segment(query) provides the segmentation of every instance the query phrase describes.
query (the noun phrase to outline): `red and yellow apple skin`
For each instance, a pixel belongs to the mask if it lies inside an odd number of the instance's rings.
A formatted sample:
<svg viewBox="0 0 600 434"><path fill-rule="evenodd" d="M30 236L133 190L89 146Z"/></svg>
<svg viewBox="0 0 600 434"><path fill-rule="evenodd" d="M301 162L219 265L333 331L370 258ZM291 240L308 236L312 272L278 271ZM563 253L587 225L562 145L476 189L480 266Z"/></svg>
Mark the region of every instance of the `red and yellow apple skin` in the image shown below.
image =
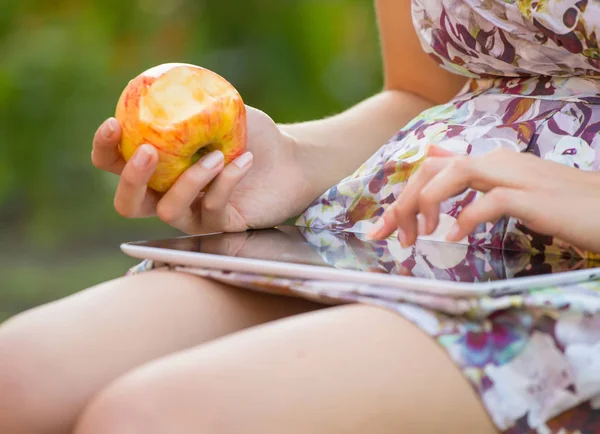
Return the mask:
<svg viewBox="0 0 600 434"><path fill-rule="evenodd" d="M206 154L215 150L223 151L226 165L245 152L247 139L246 110L243 100L233 85L214 72L198 66L186 64L163 64L150 69L130 81L122 93L118 102L115 116L122 128L120 150L125 160L129 160L141 144L150 144L158 150L159 162L148 184L150 188L161 193L167 191L185 170Z"/></svg>

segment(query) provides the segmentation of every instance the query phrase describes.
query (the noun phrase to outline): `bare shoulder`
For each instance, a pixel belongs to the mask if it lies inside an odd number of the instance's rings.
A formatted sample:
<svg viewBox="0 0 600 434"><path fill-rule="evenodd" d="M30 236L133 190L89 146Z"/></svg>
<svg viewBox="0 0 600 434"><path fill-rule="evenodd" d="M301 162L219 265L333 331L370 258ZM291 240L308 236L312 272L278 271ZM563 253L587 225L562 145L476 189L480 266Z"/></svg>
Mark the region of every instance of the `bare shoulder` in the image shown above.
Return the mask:
<svg viewBox="0 0 600 434"><path fill-rule="evenodd" d="M466 82L466 78L451 73L438 66L435 61L426 54L422 48L413 24L411 14L411 0L375 0L382 48L386 89L406 90L419 95L435 103L442 103L447 101L455 95Z"/></svg>

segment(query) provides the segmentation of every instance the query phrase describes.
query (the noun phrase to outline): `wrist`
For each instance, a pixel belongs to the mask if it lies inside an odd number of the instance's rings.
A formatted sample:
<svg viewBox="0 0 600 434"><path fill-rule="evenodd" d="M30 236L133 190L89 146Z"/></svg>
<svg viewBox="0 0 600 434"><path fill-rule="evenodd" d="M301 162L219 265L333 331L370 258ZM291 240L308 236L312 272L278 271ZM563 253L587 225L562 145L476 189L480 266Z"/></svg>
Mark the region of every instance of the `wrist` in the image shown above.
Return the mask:
<svg viewBox="0 0 600 434"><path fill-rule="evenodd" d="M337 181L331 176L334 171L333 165L328 161L329 157L323 149L312 142L306 136L301 134L293 125L278 125L284 140L292 151L293 158L302 177L302 183L305 187L302 190L302 199L310 204Z"/></svg>

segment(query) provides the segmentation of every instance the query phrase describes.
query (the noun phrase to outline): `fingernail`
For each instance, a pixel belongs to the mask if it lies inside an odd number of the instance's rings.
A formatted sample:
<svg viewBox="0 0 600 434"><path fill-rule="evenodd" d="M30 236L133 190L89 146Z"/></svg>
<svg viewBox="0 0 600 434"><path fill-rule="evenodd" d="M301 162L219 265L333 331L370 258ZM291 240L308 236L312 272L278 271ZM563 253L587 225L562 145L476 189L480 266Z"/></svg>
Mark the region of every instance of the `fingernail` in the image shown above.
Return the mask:
<svg viewBox="0 0 600 434"><path fill-rule="evenodd" d="M247 152L242 155L234 160L234 164L235 164L240 168L245 168L252 162L253 158L253 154L251 152Z"/></svg>
<svg viewBox="0 0 600 434"><path fill-rule="evenodd" d="M148 145L141 145L137 150L133 156L132 161L133 165L140 169L144 168L148 165L150 161L152 156L148 149Z"/></svg>
<svg viewBox="0 0 600 434"><path fill-rule="evenodd" d="M446 236L446 240L449 241L458 241L459 239L458 237L460 232L460 228L458 224L457 223L453 223Z"/></svg>
<svg viewBox="0 0 600 434"><path fill-rule="evenodd" d="M105 121L105 122L102 127L102 134L105 139L110 139L114 134L115 133L118 126L118 121L114 118L110 118Z"/></svg>
<svg viewBox="0 0 600 434"><path fill-rule="evenodd" d="M203 168L207 169L213 169L220 165L224 160L224 154L220 151L214 151L203 157L200 163Z"/></svg>
<svg viewBox="0 0 600 434"><path fill-rule="evenodd" d="M424 216L420 214L417 217L418 229L418 233L421 237L422 236L426 235L427 229L427 222Z"/></svg>
<svg viewBox="0 0 600 434"><path fill-rule="evenodd" d="M408 247L407 243L406 234L404 230L402 228L398 227L397 232L397 237L402 247L404 248Z"/></svg>
<svg viewBox="0 0 600 434"><path fill-rule="evenodd" d="M374 224L369 231L368 236L369 238L373 238L377 237L384 226L384 221L383 219L379 219L378 221L374 223Z"/></svg>

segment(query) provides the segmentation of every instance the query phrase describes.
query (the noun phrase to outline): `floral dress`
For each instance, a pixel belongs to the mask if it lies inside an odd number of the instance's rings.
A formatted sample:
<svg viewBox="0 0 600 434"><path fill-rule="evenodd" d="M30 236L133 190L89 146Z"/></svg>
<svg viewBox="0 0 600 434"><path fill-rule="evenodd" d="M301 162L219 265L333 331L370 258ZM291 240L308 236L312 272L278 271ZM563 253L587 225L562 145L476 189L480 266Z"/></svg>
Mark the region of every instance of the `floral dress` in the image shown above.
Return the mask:
<svg viewBox="0 0 600 434"><path fill-rule="evenodd" d="M588 254L559 240L531 232L517 220L509 217L494 224L483 224L464 242L463 248L434 254L420 241L407 253L391 238L375 245L369 255L355 255L356 246L383 210L398 196L410 175L424 158L427 145L434 144L460 154L480 155L500 147L528 153L584 170L600 171L600 47L600 0L412 0L413 21L423 47L444 69L472 78L452 101L423 111L377 151L356 172L328 190L312 204L296 222L310 242L332 266L379 267L388 271L401 267L416 275L459 276L467 270L484 279L493 273L515 274L526 271L531 265L573 267ZM183 270L251 289L306 297L333 304L359 302L386 307L413 322L445 348L479 395L499 431L510 433L600 433L600 280L492 297L451 297L407 291L383 292L378 297L369 286L298 280L196 269ZM440 227L430 238L441 239L464 206L477 199L479 192L467 191L443 204ZM502 247L495 252L521 252L508 258L485 248ZM158 266L147 261L131 271L136 272ZM339 230L336 236L318 229Z"/></svg>

